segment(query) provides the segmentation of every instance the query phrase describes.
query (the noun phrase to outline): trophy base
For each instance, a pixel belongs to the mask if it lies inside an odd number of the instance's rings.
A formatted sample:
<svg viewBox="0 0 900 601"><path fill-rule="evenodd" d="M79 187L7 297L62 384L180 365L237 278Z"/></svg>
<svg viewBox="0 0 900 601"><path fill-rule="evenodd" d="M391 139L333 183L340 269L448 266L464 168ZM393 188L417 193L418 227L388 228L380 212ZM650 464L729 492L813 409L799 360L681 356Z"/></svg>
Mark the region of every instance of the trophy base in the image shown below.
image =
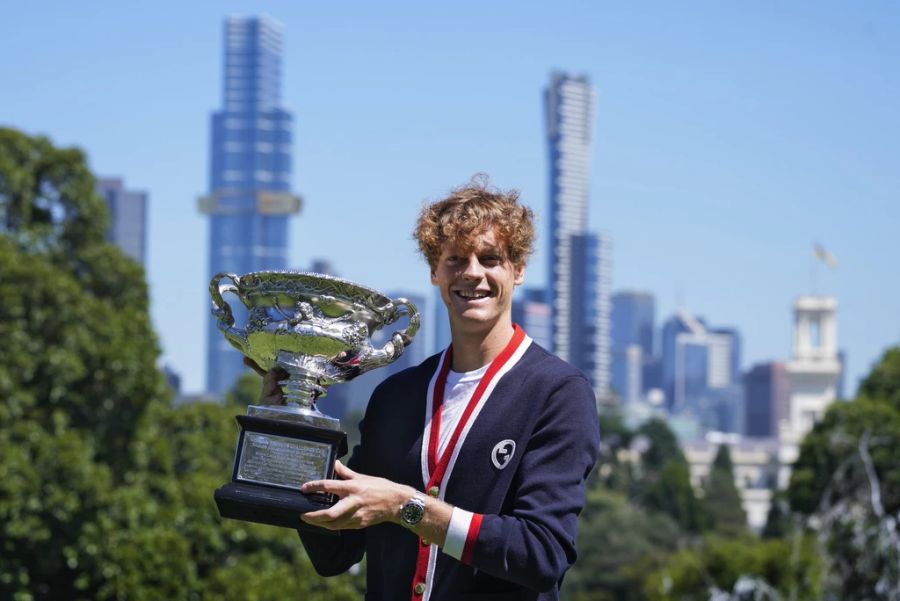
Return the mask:
<svg viewBox="0 0 900 601"><path fill-rule="evenodd" d="M300 519L301 514L330 507L333 503L326 496L306 495L301 492L238 482L232 482L221 487L215 491L214 498L221 517L294 529L337 534L336 532L307 524Z"/></svg>
<svg viewBox="0 0 900 601"><path fill-rule="evenodd" d="M329 507L336 501L333 495L319 494L308 495L300 492L301 486L308 481L334 478L334 461L348 452L346 434L339 430L291 420L247 415L235 417L241 428L235 455L232 482L219 488L214 495L219 512L222 517L297 529L313 529L322 533L328 531L305 524L300 518L301 514Z"/></svg>

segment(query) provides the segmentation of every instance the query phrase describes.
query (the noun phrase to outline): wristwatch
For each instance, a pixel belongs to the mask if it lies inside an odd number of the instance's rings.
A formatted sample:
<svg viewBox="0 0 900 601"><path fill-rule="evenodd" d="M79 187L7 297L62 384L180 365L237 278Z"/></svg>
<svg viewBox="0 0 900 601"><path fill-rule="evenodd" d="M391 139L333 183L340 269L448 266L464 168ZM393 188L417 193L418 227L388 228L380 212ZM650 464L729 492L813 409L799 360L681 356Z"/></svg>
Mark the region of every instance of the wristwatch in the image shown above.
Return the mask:
<svg viewBox="0 0 900 601"><path fill-rule="evenodd" d="M406 502L400 508L400 518L401 524L409 528L416 526L420 522L424 516L425 510L425 496L417 491L415 495Z"/></svg>

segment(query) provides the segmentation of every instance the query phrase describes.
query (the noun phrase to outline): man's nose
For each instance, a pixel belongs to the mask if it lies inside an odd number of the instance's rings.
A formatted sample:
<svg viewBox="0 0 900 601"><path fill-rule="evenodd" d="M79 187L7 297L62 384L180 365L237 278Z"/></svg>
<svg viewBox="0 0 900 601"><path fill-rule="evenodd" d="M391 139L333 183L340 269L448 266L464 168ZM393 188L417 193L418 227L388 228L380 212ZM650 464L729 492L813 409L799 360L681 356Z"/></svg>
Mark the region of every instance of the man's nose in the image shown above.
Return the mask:
<svg viewBox="0 0 900 601"><path fill-rule="evenodd" d="M481 279L483 275L483 267L475 254L468 257L462 271L462 276L468 279Z"/></svg>

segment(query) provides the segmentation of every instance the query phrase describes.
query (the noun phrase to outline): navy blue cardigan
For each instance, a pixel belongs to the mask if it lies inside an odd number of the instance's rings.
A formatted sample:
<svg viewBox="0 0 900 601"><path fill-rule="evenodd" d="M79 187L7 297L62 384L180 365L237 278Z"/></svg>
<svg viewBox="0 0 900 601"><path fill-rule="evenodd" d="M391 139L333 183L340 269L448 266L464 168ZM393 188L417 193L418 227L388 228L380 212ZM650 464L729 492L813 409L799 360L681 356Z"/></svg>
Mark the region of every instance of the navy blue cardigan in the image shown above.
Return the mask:
<svg viewBox="0 0 900 601"><path fill-rule="evenodd" d="M442 496L449 504L483 515L469 566L435 549L437 557L428 601L474 599L547 601L558 599L563 576L576 559L577 517L585 503L585 481L598 456L599 430L594 393L582 373L532 342L518 361L499 381L468 433ZM385 380L373 393L360 426L361 440L348 463L353 470L424 489L421 460L428 385L439 364L440 354ZM367 601L406 601L410 596L420 543L416 535L396 524L384 523L366 529L341 531L339 536L300 532L301 539L319 575L340 574L367 555ZM508 438L516 442L514 456L499 470L490 458L496 444Z"/></svg>

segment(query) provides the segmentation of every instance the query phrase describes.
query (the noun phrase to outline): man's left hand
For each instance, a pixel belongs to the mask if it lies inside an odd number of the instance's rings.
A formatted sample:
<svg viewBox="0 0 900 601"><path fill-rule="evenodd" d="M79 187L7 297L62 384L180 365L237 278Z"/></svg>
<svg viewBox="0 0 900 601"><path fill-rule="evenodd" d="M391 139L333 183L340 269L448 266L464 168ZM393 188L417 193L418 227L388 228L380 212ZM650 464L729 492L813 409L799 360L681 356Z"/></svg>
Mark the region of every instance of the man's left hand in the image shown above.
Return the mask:
<svg viewBox="0 0 900 601"><path fill-rule="evenodd" d="M386 479L357 473L338 461L335 464L335 477L341 479L311 481L304 484L300 490L304 493L328 493L337 495L340 499L335 505L327 509L307 513L301 516L304 522L331 530L352 529L359 529L385 522L399 523L399 507L414 495L415 491L412 487L396 483Z"/></svg>

